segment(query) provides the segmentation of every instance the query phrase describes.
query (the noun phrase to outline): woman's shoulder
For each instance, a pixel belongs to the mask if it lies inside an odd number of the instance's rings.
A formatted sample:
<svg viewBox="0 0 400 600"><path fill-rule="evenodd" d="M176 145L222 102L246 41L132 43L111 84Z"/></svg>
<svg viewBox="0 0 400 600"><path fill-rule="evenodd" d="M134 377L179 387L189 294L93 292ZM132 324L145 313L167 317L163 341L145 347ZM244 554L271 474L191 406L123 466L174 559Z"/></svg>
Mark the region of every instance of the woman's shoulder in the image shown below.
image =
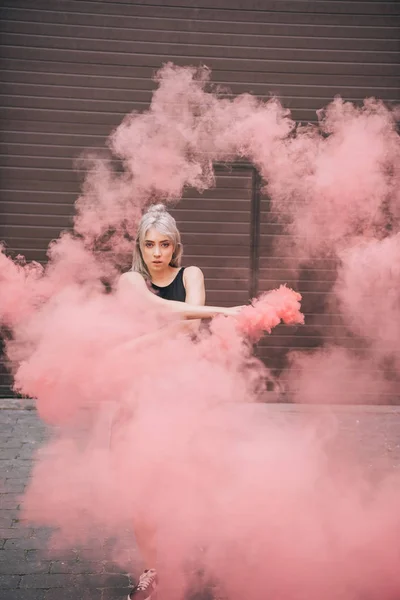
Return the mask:
<svg viewBox="0 0 400 600"><path fill-rule="evenodd" d="M118 281L118 286L125 286L125 284L128 284L137 286L137 285L141 286L146 283L144 278L139 272L131 270L121 274Z"/></svg>
<svg viewBox="0 0 400 600"><path fill-rule="evenodd" d="M187 266L189 267L185 267L183 275L186 281L187 280L204 280L204 275L202 271L199 267L195 266Z"/></svg>

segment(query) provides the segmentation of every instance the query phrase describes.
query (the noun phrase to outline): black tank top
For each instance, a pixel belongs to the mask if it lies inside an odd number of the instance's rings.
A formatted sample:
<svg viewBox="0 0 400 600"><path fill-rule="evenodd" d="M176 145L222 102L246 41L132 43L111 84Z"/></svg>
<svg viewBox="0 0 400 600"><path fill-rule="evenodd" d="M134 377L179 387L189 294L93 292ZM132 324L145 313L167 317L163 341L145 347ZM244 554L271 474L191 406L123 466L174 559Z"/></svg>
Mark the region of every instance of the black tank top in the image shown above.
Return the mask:
<svg viewBox="0 0 400 600"><path fill-rule="evenodd" d="M164 299L185 302L186 298L186 292L183 281L184 266L178 272L175 278L169 285L160 287L155 284L151 283L151 287L160 297Z"/></svg>

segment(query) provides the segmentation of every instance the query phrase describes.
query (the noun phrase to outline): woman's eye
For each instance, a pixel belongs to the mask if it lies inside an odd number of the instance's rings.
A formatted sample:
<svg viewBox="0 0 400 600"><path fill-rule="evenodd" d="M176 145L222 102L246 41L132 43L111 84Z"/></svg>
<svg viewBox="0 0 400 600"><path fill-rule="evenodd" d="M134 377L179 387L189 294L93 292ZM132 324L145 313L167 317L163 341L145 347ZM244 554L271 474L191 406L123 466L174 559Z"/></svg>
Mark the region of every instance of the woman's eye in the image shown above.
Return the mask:
<svg viewBox="0 0 400 600"><path fill-rule="evenodd" d="M167 248L171 245L167 242L166 242L161 245L165 248Z"/></svg>
<svg viewBox="0 0 400 600"><path fill-rule="evenodd" d="M145 245L145 247L150 248L152 247L152 243L150 242L146 242Z"/></svg>

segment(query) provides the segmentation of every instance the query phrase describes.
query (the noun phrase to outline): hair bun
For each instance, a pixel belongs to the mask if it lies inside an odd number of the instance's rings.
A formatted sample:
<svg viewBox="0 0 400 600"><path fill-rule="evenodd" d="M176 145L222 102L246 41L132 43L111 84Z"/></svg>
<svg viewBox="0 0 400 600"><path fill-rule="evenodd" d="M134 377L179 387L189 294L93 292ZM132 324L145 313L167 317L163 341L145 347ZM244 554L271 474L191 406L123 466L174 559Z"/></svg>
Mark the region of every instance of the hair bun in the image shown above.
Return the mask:
<svg viewBox="0 0 400 600"><path fill-rule="evenodd" d="M159 204L154 204L150 206L149 207L146 212L148 213L155 214L167 213L166 207L161 203L157 203Z"/></svg>

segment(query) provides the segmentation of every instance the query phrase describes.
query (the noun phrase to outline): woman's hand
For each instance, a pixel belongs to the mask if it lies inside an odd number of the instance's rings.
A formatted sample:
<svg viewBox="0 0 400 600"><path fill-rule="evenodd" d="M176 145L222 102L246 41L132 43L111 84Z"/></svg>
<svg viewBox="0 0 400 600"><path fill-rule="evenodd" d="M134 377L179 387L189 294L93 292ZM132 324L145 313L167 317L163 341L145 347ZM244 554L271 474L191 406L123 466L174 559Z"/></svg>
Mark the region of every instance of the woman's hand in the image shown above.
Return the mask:
<svg viewBox="0 0 400 600"><path fill-rule="evenodd" d="M239 306L231 307L224 309L224 313L222 313L226 316L232 316L234 317L238 315L245 307L245 305L241 305L243 306Z"/></svg>

